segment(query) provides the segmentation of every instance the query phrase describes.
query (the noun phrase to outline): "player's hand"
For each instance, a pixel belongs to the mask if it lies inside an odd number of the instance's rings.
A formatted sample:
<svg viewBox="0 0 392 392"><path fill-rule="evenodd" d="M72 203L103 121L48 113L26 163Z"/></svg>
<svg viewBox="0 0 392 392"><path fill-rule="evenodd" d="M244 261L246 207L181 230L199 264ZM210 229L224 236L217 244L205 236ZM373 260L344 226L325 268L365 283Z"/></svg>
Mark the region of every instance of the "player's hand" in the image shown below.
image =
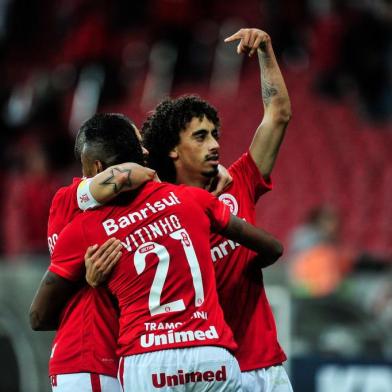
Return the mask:
<svg viewBox="0 0 392 392"><path fill-rule="evenodd" d="M218 196L231 184L233 180L229 173L225 167L221 165L218 165L218 173L217 175L211 183L208 189L213 195Z"/></svg>
<svg viewBox="0 0 392 392"><path fill-rule="evenodd" d="M153 181L158 182L160 183L161 181L157 173L156 172L153 178Z"/></svg>
<svg viewBox="0 0 392 392"><path fill-rule="evenodd" d="M118 239L110 238L103 244L101 246L95 245L88 247L85 256L86 280L90 286L97 287L101 284L106 281L114 266L116 265L122 254L121 250L122 248L122 244Z"/></svg>
<svg viewBox="0 0 392 392"><path fill-rule="evenodd" d="M129 182L125 183L130 187L127 189L132 190L137 189L146 182L156 179L156 171L147 167L142 166L136 163L127 163L129 171Z"/></svg>
<svg viewBox="0 0 392 392"><path fill-rule="evenodd" d="M265 32L259 29L253 28L243 28L238 31L234 34L224 40L224 42L240 41L237 47L237 53L239 54L243 53L248 55L251 58L258 48L263 46L270 41L270 36Z"/></svg>

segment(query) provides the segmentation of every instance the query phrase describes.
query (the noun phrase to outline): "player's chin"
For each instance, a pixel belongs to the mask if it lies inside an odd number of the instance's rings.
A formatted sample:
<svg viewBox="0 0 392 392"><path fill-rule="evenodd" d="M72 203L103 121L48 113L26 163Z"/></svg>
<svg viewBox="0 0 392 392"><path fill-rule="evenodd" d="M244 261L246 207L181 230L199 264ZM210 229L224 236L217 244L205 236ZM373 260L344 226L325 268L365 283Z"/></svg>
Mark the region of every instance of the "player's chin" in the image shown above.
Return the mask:
<svg viewBox="0 0 392 392"><path fill-rule="evenodd" d="M216 177L218 174L218 165L213 165L208 169L204 171L202 173L204 177L211 178Z"/></svg>

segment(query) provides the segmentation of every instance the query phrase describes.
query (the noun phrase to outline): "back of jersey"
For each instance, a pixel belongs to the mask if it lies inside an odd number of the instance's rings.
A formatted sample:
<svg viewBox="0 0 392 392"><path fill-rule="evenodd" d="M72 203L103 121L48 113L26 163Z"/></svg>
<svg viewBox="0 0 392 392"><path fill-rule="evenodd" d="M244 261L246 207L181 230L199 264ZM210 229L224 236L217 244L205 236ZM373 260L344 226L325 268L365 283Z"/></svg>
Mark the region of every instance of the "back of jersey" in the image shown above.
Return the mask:
<svg viewBox="0 0 392 392"><path fill-rule="evenodd" d="M230 329L226 326L216 293L215 276L210 254L209 237L211 225L217 230L226 226L229 219L228 209L216 199L203 190L161 183L149 183L139 193L129 206L107 206L90 214L84 221L84 234L91 243L96 241L98 233L101 241L113 236L121 240L124 246L123 255L112 274L109 283L109 288L118 298L121 313L120 321L119 355L128 355L173 348L211 345L224 347L232 351L235 347Z"/></svg>

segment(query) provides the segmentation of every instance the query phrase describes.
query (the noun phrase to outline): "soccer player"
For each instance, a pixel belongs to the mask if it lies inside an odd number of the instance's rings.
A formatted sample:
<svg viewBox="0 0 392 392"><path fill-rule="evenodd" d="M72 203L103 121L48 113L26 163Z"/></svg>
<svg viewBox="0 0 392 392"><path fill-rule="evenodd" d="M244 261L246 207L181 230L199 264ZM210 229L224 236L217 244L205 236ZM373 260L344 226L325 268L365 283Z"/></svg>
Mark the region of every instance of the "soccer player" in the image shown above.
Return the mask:
<svg viewBox="0 0 392 392"><path fill-rule="evenodd" d="M57 392L72 391L76 388L104 392L117 392L120 386L117 380L118 359L115 353L118 330L118 322L117 315L106 292L99 289L95 291L84 285L79 289L69 293L65 289L62 293L64 299L69 299L61 313L61 317L54 317L44 320L38 318L36 298L33 302L30 312L31 326L36 330L58 330L52 345L52 351L49 362L49 373L53 390ZM107 158L114 155L114 151L109 152L104 150L104 154L98 157L90 154L94 161L84 167L84 178L75 178L71 185L61 188L54 196L50 210L48 225L48 242L50 254L52 253L59 234L68 223L83 210L93 208L103 204L122 192L135 189L145 182L157 178L154 171L146 167L133 163L125 163L104 169L111 163ZM86 278L89 279L88 273L93 273L91 280L96 279L97 274L107 276L120 257L121 246L118 241L111 239L101 246L90 247L92 253L101 263L99 269L88 269ZM128 119L119 114L100 116L101 125L93 127L98 138L100 129L106 132L101 135L101 142L111 138L110 130L124 122L128 126ZM222 166L215 192L220 192L231 180ZM75 148L75 153L79 160L85 136L86 123L81 129ZM107 328L90 328L93 322L97 325L107 325ZM94 317L84 319L87 308ZM138 138L140 139L140 133L136 126L132 123ZM144 157L149 153L143 148ZM130 158L123 155L125 161ZM102 186L103 181L107 186Z"/></svg>
<svg viewBox="0 0 392 392"><path fill-rule="evenodd" d="M264 255L267 263L275 261L282 253L281 244L270 235L229 214L229 209L204 190L181 187L163 183L150 182L137 191L131 192L99 209L80 214L62 232L56 244L49 269L42 282L36 297L39 304L36 308L39 318L54 317L49 314L61 306L61 292L65 286L71 287L84 276L84 250L92 243L103 243L109 237L118 236L124 247L123 254L108 281L108 287L118 300L120 311L119 351L123 358L119 373L125 390L146 391L158 388L166 390L175 385L183 386L182 390L240 390L240 373L237 361L228 351L236 348L230 329L226 326L217 298L214 275L209 246L209 236L210 226ZM87 166L97 161L90 156L103 148L110 150L110 141L102 143L87 138L82 151L82 163ZM123 141L133 153L133 162L142 163L141 146L134 132L133 138L113 131L111 141ZM111 173L102 186L112 187L114 183ZM261 259L251 261L260 265ZM112 161L122 157L116 155Z"/></svg>
<svg viewBox="0 0 392 392"><path fill-rule="evenodd" d="M253 252L215 233L211 238L211 254L214 262L220 302L224 311L225 319L233 331L238 347L235 355L240 365L243 377L243 390L251 392L277 391L281 392L292 391L292 387L282 364L287 359L278 342L275 321L263 285L262 269L248 269L249 262L256 257ZM224 41L228 42L239 40L237 52L252 55L257 52L261 74L261 84L264 115L248 151L228 168L234 182L218 198L230 206L231 212L251 223L255 223L255 205L260 196L271 189L270 175L272 170L291 115L290 101L286 87L273 51L271 40L267 33L257 29L242 29ZM206 102L196 97L187 96L176 99L168 99L159 104L143 126L143 139L146 147L149 151L150 167L157 170L158 174L162 180L204 188L216 173L219 157L219 120L216 110Z"/></svg>
<svg viewBox="0 0 392 392"><path fill-rule="evenodd" d="M38 304L34 301L30 311L32 327L37 330L50 330L57 329L49 362L49 372L53 391L60 392L86 391L101 392L118 392L121 388L117 379L118 359L116 352L118 333L118 313L106 289L99 288L95 290L84 284L69 288L66 284L60 294L66 303L60 317L54 316L46 319L41 317L35 308ZM89 186L92 181L100 182L105 181L110 182L110 176L114 168L107 168L110 164L110 159L115 153L108 146L96 160L93 154L88 155L94 160L88 165L83 165L83 175L89 178L100 172L94 179L75 178L72 184L59 190L53 198L48 221L48 242L50 253L53 252L57 238L66 225L70 222L81 212L80 208L93 208L107 201L117 193L131 189L154 177L154 171L140 165L129 163L116 166L116 173L123 183L109 193L106 188L101 187L98 192L94 192L95 188ZM96 116L96 125L90 121L81 127L76 145L76 152L80 159L79 146L87 131L92 132L103 143L110 138L110 133L113 128L125 128L128 133L131 126L140 138L140 134L135 125L122 115ZM121 242L111 239L96 250L98 256L106 256L103 271L116 263L120 255ZM130 159L125 154L122 142L117 146L112 143L111 148L117 148L117 156L125 161ZM144 148L143 153L147 153Z"/></svg>

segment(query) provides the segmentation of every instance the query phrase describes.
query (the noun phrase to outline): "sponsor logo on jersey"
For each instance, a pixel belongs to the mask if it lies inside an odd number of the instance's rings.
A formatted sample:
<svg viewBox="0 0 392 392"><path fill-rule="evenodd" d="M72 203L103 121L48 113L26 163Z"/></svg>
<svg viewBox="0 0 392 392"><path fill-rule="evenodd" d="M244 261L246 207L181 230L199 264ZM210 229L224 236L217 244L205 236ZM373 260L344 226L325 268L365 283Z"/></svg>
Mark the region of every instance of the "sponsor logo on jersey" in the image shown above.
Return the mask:
<svg viewBox="0 0 392 392"><path fill-rule="evenodd" d="M234 215L237 215L238 213L238 203L236 199L233 195L226 193L219 195L219 200L223 202L225 204L230 208L230 212Z"/></svg>
<svg viewBox="0 0 392 392"><path fill-rule="evenodd" d="M212 326L205 331L200 330L196 330L178 331L169 330L161 334L150 333L141 335L140 339L140 343L143 348L148 348L154 346L164 346L173 344L178 343L184 343L196 341L214 340L220 338L214 326Z"/></svg>
<svg viewBox="0 0 392 392"><path fill-rule="evenodd" d="M211 249L211 253L212 261L215 262L219 259L219 260L224 258L224 257L228 255L238 247L241 245L231 240L225 240L220 243L212 248Z"/></svg>
<svg viewBox="0 0 392 392"><path fill-rule="evenodd" d="M227 367L223 366L215 372L213 370L199 371L185 372L181 369L175 374L169 375L163 372L158 374L153 372L152 377L152 383L155 388L162 388L166 386L171 386L182 385L191 383L206 382L214 382L212 381L222 382L227 380L226 368Z"/></svg>
<svg viewBox="0 0 392 392"><path fill-rule="evenodd" d="M120 229L128 227L130 225L148 218L159 212L164 210L168 207L173 206L177 204L181 204L180 200L176 196L173 192L170 192L168 197L159 200L152 203L146 203L144 208L142 208L138 211L132 212L126 215L120 217L116 219L109 219L105 220L102 224L105 231L107 235L111 235L115 233Z"/></svg>
<svg viewBox="0 0 392 392"><path fill-rule="evenodd" d="M155 244L150 244L139 248L139 252L143 254L143 253L147 253L155 248Z"/></svg>
<svg viewBox="0 0 392 392"><path fill-rule="evenodd" d="M145 329L146 331L163 330L173 330L173 329L181 327L181 325L184 323L180 322L175 322L177 323L171 322L162 322L158 323L152 322L146 322L148 323L144 323Z"/></svg>
<svg viewBox="0 0 392 392"><path fill-rule="evenodd" d="M233 241L231 240L223 239L213 247L211 249L211 256L212 260L214 263L225 258L227 256L236 250L236 248L240 247L241 245L240 244ZM246 221L245 217L240 219ZM238 206L237 209L238 211Z"/></svg>

